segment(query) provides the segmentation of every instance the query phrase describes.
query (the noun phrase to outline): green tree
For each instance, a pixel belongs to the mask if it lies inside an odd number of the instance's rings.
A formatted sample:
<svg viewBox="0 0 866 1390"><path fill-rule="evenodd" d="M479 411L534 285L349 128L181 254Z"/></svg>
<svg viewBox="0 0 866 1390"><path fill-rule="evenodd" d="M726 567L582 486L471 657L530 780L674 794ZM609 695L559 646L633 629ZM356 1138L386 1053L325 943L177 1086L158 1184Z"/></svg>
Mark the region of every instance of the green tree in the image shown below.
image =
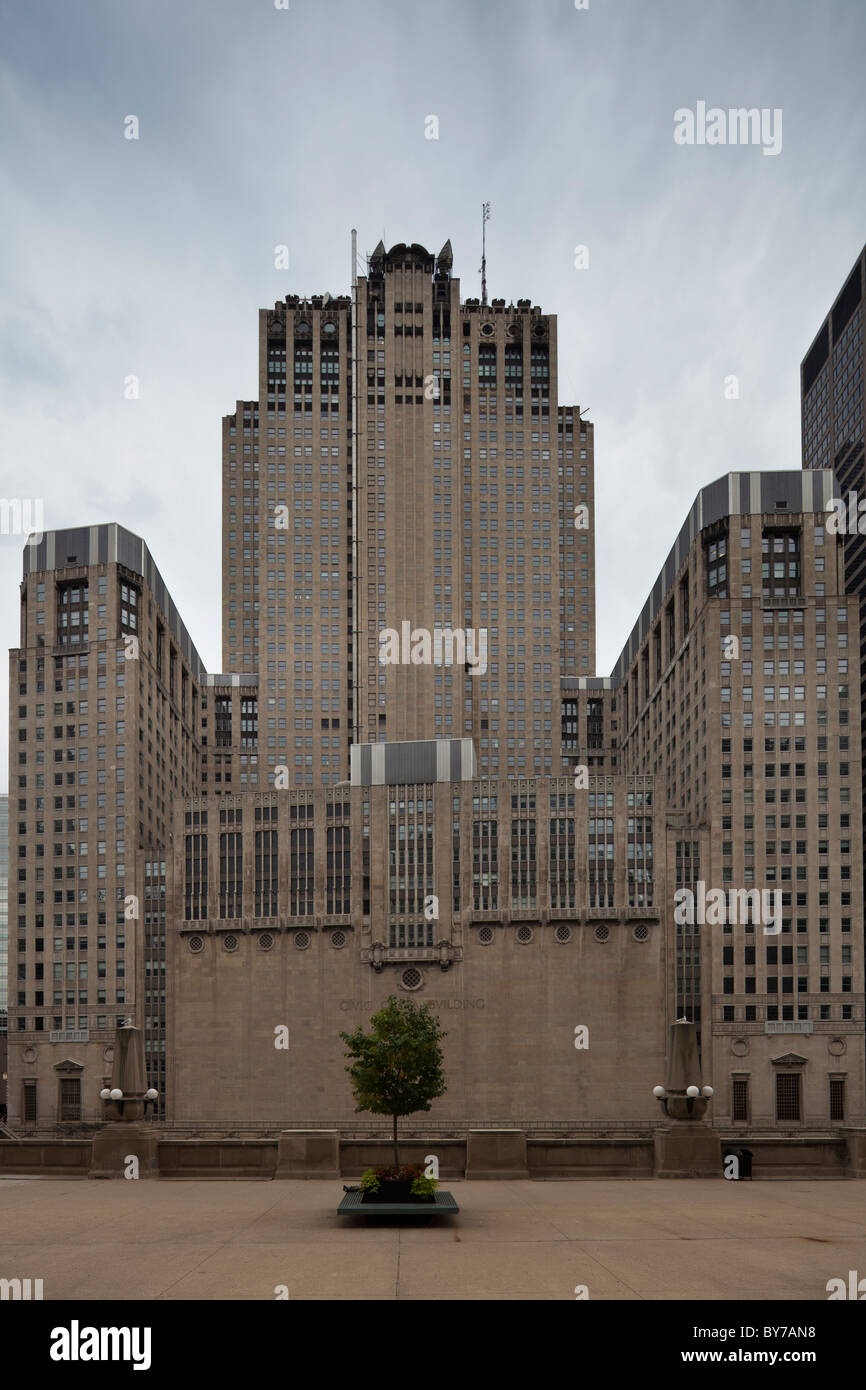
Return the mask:
<svg viewBox="0 0 866 1390"><path fill-rule="evenodd" d="M392 1116L393 1123L394 1165L399 1166L397 1131L399 1117L430 1109L432 1100L443 1095L446 1089L440 1040L447 1035L440 1028L438 1017L431 1016L429 1003L419 1007L413 1000L399 999L392 995L371 1019L372 1033L366 1034L360 1028L353 1033L341 1032L340 1037L348 1045L346 1056L354 1060L345 1068L351 1078L357 1110Z"/></svg>

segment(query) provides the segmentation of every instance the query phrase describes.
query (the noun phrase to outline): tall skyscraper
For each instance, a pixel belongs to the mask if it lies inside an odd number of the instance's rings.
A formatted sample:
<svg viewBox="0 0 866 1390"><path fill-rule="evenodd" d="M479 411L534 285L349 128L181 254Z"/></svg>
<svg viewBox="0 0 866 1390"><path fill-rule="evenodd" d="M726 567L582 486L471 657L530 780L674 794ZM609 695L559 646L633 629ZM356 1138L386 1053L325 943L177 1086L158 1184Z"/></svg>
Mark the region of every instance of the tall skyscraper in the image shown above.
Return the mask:
<svg viewBox="0 0 866 1390"><path fill-rule="evenodd" d="M448 242L436 257L420 246L378 244L348 298L290 296L259 317L259 402L241 402L224 422L223 661L226 673L257 673L259 680L260 780L285 765L291 785L334 784L347 779L351 743L472 737L484 776L519 776L560 770L559 682L562 676L591 675L595 659L592 425L557 399L556 319L526 301L461 302ZM426 639L442 658L425 657Z"/></svg>

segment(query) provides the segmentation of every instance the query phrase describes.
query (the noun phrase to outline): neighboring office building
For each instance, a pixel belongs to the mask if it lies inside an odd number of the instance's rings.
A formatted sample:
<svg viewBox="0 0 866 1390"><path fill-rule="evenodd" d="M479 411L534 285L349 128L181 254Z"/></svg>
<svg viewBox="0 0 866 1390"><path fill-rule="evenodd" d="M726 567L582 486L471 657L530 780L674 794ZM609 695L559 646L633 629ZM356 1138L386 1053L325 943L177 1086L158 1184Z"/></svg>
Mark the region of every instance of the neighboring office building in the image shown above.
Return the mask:
<svg viewBox="0 0 866 1390"><path fill-rule="evenodd" d="M700 1025L705 1066L711 1063L717 1089L715 1117L767 1122L766 1074L775 1067L782 1115L799 1107L799 1118L819 1124L862 1112L863 977L859 686L857 643L857 603L845 596L841 540L827 533L823 520L833 485L832 473L731 474L702 489L611 677L609 692L596 680L569 691L569 721L578 744L611 761L618 755L622 770L664 778L669 841L666 881L676 888L779 889L782 893L782 933L681 923L675 929L676 1011ZM778 1034L798 1035L790 1050L775 1041ZM595 725L586 711L598 709Z"/></svg>
<svg viewBox="0 0 866 1390"><path fill-rule="evenodd" d="M860 723L866 716L866 533L866 466L864 462L864 409L866 394L866 251L864 247L801 363L802 460L804 469L831 468L836 478L834 497L843 500L847 511L852 494L854 504L845 520L853 522L853 529L844 529L845 585L847 592L856 595L859 601L858 638L852 641L852 663L859 660L861 683ZM866 769L861 768L863 798L866 805Z"/></svg>
<svg viewBox="0 0 866 1390"><path fill-rule="evenodd" d="M857 503L866 503L866 468L864 464L864 408L866 393L866 251L864 247L801 364L802 461L804 469L830 468L837 478L834 496L847 502L853 492ZM859 647L866 661L866 535L861 533L856 518L854 531L844 532L846 589L860 598ZM866 711L866 681L862 681L864 696L861 717ZM861 525L866 534L866 510L864 506Z"/></svg>
<svg viewBox="0 0 866 1390"><path fill-rule="evenodd" d="M802 456L805 469L831 469L836 473L842 489L855 488L863 498L864 399L866 395L866 355L863 348L866 335L866 251L864 247L801 363Z"/></svg>
<svg viewBox="0 0 866 1390"><path fill-rule="evenodd" d="M0 1118L5 1119L7 1102L7 1077L8 1061L7 1057L8 1007L8 866L9 862L8 817L9 797L3 793L0 797Z"/></svg>
<svg viewBox="0 0 866 1390"><path fill-rule="evenodd" d="M110 1049L117 1024L129 1015L144 1029L149 1081L164 1094L165 1058L165 872L173 800L200 788L200 661L143 540L114 524L46 533L38 544L25 546L20 648L10 653L10 779L13 936L9 957L17 994L10 1001L10 1127L101 1119L100 1087L111 1072Z"/></svg>

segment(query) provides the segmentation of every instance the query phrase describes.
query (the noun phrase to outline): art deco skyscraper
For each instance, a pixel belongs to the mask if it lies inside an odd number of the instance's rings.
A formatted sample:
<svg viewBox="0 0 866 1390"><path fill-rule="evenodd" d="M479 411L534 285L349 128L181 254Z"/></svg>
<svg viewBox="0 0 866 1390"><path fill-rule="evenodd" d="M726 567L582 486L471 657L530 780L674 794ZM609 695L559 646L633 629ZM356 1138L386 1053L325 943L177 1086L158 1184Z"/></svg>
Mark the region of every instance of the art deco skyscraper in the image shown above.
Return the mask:
<svg viewBox="0 0 866 1390"><path fill-rule="evenodd" d="M292 785L332 784L348 778L350 743L472 737L483 775L516 776L548 773L560 767L559 683L561 675L590 675L595 660L592 426L557 400L556 320L527 301L462 302L448 242L436 258L419 245L385 248L380 242L348 298L291 296L260 316L259 402L240 402L224 423L224 671L259 674L260 763L264 782L285 765ZM444 634L442 664L412 661L404 633ZM399 660L384 661L383 632L400 636Z"/></svg>

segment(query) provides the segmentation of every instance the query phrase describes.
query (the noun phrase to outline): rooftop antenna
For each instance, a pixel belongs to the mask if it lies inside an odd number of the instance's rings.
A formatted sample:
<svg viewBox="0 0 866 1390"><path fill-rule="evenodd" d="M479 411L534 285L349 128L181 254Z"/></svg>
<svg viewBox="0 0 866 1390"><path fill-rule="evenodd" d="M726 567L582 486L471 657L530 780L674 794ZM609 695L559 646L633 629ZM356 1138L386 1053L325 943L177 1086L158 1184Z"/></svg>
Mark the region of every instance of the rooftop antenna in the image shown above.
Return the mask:
<svg viewBox="0 0 866 1390"><path fill-rule="evenodd" d="M360 613L361 584L358 569L360 551L358 525L359 391L360 372L359 351L359 293L357 229L351 228L352 287L351 319L352 386L351 391L351 432L352 527L351 552L353 569L352 594L355 615ZM361 737L359 706L360 694L358 688L360 676L353 676L353 738L359 742ZM360 618L356 618L358 628L352 623L354 641L359 641ZM366 272L369 277L370 259L366 257Z"/></svg>
<svg viewBox="0 0 866 1390"><path fill-rule="evenodd" d="M481 277L482 305L487 306L486 262L486 225L490 215L490 203L489 201L482 204L482 252Z"/></svg>

